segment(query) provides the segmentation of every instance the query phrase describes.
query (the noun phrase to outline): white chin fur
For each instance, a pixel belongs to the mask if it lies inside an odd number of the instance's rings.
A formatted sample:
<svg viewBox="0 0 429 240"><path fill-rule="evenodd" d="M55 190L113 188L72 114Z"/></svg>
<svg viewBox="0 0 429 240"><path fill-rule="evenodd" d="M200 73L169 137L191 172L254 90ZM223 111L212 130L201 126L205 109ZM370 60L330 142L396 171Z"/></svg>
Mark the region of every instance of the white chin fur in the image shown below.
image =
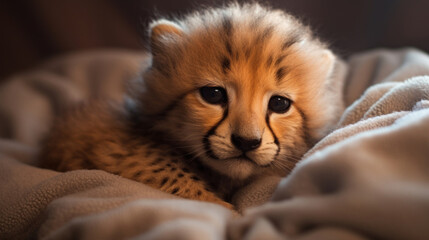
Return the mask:
<svg viewBox="0 0 429 240"><path fill-rule="evenodd" d="M243 180L249 177L254 173L256 165L246 160L230 159L226 160L204 159L203 161L212 168L216 170L216 171L220 173L228 176L234 179Z"/></svg>

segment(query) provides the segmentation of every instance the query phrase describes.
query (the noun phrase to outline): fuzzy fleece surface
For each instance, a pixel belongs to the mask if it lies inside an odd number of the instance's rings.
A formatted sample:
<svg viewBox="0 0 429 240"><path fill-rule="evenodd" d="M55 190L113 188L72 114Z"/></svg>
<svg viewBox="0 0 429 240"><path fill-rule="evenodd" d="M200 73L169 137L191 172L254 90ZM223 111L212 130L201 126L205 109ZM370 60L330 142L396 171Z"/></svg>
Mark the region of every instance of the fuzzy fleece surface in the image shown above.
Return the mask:
<svg viewBox="0 0 429 240"><path fill-rule="evenodd" d="M47 133L56 114L69 105L90 98L111 98L121 101L127 79L138 77L138 73L148 62L144 53L116 50L76 54L55 59L34 70L14 76L4 82L0 87L0 239L204 239L346 239L429 239L429 75L429 56L415 49L376 50L354 55L347 60L348 72L343 80L342 103L346 108L335 130L308 152L290 175L283 179L273 177L260 180L238 192L235 200L241 209L245 209L243 216L239 216L221 206L209 203L181 199L136 182L97 170L80 170L63 173L37 168L36 156L40 142Z"/></svg>

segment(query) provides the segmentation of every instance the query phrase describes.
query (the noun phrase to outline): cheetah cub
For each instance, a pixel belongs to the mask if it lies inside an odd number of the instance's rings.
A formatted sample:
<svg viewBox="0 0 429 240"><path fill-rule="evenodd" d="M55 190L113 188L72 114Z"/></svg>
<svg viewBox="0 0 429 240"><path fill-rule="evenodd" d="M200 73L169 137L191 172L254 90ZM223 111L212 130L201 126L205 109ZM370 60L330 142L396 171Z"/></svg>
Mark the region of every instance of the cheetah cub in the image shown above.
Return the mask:
<svg viewBox="0 0 429 240"><path fill-rule="evenodd" d="M45 144L40 158L43 166L61 171L80 169L101 169L148 185L181 197L212 202L233 208L228 202L236 191L258 177L269 175L286 175L309 148L323 136L336 119L334 100L329 93L332 88L333 71L336 59L326 46L313 36L309 29L291 16L281 11L268 9L257 4L240 5L235 3L222 8L202 10L173 21L162 19L154 21L150 26L151 65L142 73L142 79L132 83L126 104L93 102L78 107L59 118Z"/></svg>

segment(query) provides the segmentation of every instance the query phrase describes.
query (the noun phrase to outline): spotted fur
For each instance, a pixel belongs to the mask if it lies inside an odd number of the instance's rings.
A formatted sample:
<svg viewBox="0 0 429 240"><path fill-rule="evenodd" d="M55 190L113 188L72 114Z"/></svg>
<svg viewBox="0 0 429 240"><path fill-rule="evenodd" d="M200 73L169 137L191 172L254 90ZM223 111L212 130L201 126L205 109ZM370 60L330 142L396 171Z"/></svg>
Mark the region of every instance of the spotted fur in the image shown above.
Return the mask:
<svg viewBox="0 0 429 240"><path fill-rule="evenodd" d="M301 157L329 128L336 119L332 101L327 95L335 61L334 55L303 25L293 17L281 11L268 9L257 4L231 4L225 7L200 11L179 19L170 20L160 19L150 24L152 61L151 66L143 72L143 78L132 85L127 106L99 103L91 103L60 118L56 124L42 152L42 166L64 171L79 169L102 169L182 197L215 202L231 207L225 200L237 189L260 175L286 175ZM221 104L210 104L202 97L200 89L204 87L218 87L225 90L227 101ZM291 101L291 107L284 113L273 112L268 106L272 96L281 96Z"/></svg>

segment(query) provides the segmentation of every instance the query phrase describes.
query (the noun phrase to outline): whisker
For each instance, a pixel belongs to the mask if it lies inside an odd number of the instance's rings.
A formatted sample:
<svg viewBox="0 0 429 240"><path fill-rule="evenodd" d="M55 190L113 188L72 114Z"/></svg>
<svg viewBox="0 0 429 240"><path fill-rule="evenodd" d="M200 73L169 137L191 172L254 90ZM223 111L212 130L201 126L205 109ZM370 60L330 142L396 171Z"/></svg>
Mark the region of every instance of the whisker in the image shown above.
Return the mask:
<svg viewBox="0 0 429 240"><path fill-rule="evenodd" d="M227 144L221 141L218 141L214 140L213 143L218 144L219 144L228 148L229 149L234 149L234 148Z"/></svg>
<svg viewBox="0 0 429 240"><path fill-rule="evenodd" d="M226 139L226 137L218 135L219 134L213 134L213 135L223 139Z"/></svg>

